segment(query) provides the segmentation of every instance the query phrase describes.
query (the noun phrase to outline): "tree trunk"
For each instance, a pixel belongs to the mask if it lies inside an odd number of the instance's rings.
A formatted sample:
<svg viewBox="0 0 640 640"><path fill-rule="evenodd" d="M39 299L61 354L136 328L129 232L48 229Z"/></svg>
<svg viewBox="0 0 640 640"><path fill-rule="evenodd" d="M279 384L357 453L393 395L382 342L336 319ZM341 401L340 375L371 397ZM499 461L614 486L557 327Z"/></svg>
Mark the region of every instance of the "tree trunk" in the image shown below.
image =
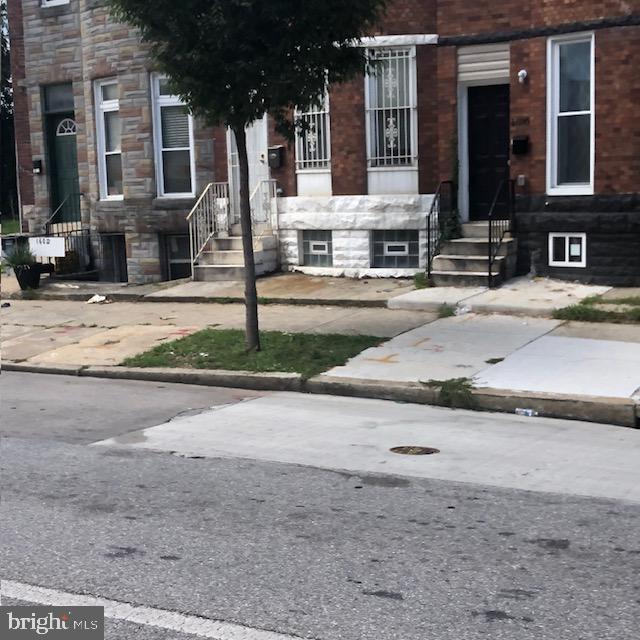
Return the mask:
<svg viewBox="0 0 640 640"><path fill-rule="evenodd" d="M246 135L244 127L233 127L233 131L236 141L238 153L240 186L239 193L240 214L245 273L246 347L248 351L260 351L260 345L258 315L258 308L252 228L249 194L249 183Z"/></svg>

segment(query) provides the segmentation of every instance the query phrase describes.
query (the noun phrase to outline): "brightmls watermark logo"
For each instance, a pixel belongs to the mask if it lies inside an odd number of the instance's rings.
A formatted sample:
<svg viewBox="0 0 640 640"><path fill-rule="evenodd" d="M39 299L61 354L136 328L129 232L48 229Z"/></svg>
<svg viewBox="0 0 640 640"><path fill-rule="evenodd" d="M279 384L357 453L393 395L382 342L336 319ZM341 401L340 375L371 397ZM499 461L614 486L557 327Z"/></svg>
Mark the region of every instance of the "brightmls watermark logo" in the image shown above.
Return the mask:
<svg viewBox="0 0 640 640"><path fill-rule="evenodd" d="M43 638L50 640L66 639L85 640L104 640L104 607L89 607L5 606L0 606L0 640L29 640Z"/></svg>

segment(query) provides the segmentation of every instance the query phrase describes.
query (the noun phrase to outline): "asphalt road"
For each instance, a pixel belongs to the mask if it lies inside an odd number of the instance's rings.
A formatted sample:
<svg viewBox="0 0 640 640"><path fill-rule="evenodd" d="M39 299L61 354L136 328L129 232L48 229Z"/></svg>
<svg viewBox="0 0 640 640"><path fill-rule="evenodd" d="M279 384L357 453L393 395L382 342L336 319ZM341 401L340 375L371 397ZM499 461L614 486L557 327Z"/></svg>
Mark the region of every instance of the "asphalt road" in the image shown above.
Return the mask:
<svg viewBox="0 0 640 640"><path fill-rule="evenodd" d="M251 460L251 441L246 441L246 459L190 458L151 451L85 446L92 441L157 424L181 412L242 400L246 392L191 387L4 373L0 378L3 402L2 545L0 564L4 580L90 595L321 640L427 640L532 640L631 640L637 637L640 606L640 506L627 502L497 488L430 479L334 471L297 465ZM109 623L107 637L186 640L194 636L117 620Z"/></svg>

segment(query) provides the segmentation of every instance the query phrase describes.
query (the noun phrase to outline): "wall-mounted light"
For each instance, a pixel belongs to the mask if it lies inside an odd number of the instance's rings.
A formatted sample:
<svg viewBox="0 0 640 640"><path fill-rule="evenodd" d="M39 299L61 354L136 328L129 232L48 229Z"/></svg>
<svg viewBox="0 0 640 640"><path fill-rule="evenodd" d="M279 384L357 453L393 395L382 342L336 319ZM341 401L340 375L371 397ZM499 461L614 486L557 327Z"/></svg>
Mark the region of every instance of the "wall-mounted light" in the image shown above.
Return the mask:
<svg viewBox="0 0 640 640"><path fill-rule="evenodd" d="M528 78L528 74L527 70L523 69L522 69L517 73L518 81L520 84L524 84Z"/></svg>
<svg viewBox="0 0 640 640"><path fill-rule="evenodd" d="M43 164L41 159L37 159L33 161L33 168L32 170L34 175L41 175L42 173L43 168Z"/></svg>

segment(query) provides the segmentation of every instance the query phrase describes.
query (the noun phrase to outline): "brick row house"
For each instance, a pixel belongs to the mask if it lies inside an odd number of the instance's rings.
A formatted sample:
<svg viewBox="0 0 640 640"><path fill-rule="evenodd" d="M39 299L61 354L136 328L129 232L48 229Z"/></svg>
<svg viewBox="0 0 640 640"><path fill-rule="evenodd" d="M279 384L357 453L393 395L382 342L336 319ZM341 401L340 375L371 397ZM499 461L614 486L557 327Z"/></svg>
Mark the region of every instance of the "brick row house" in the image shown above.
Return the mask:
<svg viewBox="0 0 640 640"><path fill-rule="evenodd" d="M346 85L329 87L323 107L297 113L307 124L292 143L279 137L267 115L248 129L249 165L259 274L282 269L325 275L409 277L431 265L432 278L439 284L485 283L493 268L498 277L530 273L587 282L640 285L640 2L636 0L547 0L493 3L486 0L397 0L391 2L382 29L361 42L376 63L373 72ZM103 279L149 282L188 276L204 279L238 278L242 268L237 233L237 160L233 138L222 128L207 128L190 116L153 68L134 30L111 21L101 0L9 0L22 212L31 233L70 219L89 231L98 271ZM460 217L462 237L442 237L445 204ZM428 225L438 211L442 219Z"/></svg>

